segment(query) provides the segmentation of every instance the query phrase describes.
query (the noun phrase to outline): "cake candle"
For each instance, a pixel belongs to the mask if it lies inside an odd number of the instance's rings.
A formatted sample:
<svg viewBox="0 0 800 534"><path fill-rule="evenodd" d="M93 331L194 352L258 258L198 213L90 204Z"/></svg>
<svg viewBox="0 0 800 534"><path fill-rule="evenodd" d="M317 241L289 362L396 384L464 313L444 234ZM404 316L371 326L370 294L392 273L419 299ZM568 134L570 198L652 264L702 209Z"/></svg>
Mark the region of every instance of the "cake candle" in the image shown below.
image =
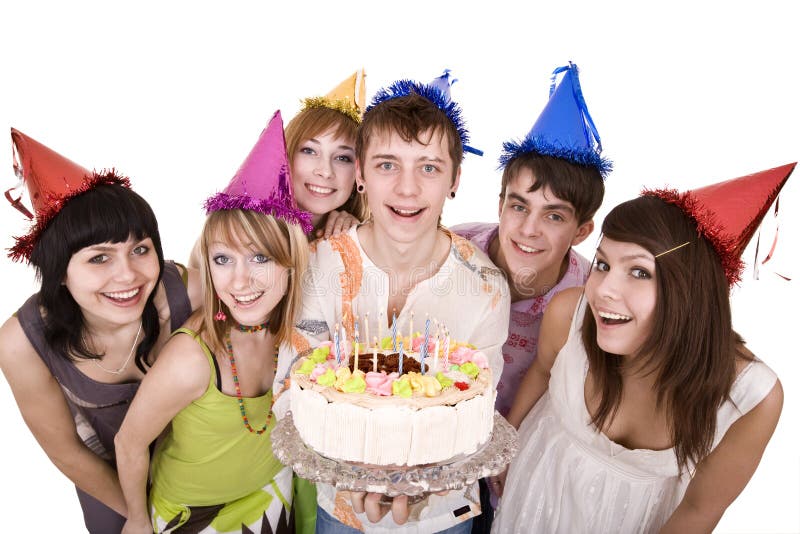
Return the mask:
<svg viewBox="0 0 800 534"><path fill-rule="evenodd" d="M377 350L378 342L377 338L374 338L373 355L373 372L377 372Z"/></svg>
<svg viewBox="0 0 800 534"><path fill-rule="evenodd" d="M369 332L369 312L367 312L364 317L364 338L367 345L368 347L369 339L370 339Z"/></svg>
<svg viewBox="0 0 800 534"><path fill-rule="evenodd" d="M339 327L337 323L334 328L334 347L337 366L341 363L340 347L339 342Z"/></svg>
<svg viewBox="0 0 800 534"><path fill-rule="evenodd" d="M430 327L431 323L430 319L426 317L424 335L424 345L423 345L425 354L427 357L429 352L428 349L428 345L430 337Z"/></svg>
<svg viewBox="0 0 800 534"><path fill-rule="evenodd" d="M402 375L403 371L402 369L403 367L403 361L404 357L403 348L403 344L402 340L400 340L399 345L399 358L398 371L398 375Z"/></svg>
<svg viewBox="0 0 800 534"><path fill-rule="evenodd" d="M395 310L393 310L392 323L392 343L393 351L397 351L397 328L396 315Z"/></svg>
<svg viewBox="0 0 800 534"><path fill-rule="evenodd" d="M445 331L444 351L443 358L444 356L444 366L446 370L449 370L449 356L450 336L449 331Z"/></svg>
<svg viewBox="0 0 800 534"><path fill-rule="evenodd" d="M354 339L355 343L354 352L354 366L353 371L358 370L359 354L359 329L358 318L356 315L356 319L354 325Z"/></svg>
<svg viewBox="0 0 800 534"><path fill-rule="evenodd" d="M440 344L440 337L438 327L435 336L434 358L433 367L433 373L435 374L438 369L438 356Z"/></svg>
<svg viewBox="0 0 800 534"><path fill-rule="evenodd" d="M382 311L379 306L378 317L378 334L377 338L379 342L382 338L382 323L383 311Z"/></svg>

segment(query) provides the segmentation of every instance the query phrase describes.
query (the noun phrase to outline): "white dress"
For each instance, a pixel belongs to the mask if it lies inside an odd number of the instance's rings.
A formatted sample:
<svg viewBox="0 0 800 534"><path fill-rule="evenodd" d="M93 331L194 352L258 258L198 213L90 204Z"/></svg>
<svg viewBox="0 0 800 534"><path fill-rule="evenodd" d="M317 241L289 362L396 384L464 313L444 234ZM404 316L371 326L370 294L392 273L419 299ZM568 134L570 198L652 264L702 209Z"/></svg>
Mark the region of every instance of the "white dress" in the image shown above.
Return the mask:
<svg viewBox="0 0 800 534"><path fill-rule="evenodd" d="M568 341L558 355L553 366L548 390L530 412L520 427L520 451L511 464L506 485L492 529L493 533L525 532L568 533L616 533L655 532L664 524L681 501L690 479L690 474L680 472L673 449L659 451L640 449L630 450L610 440L591 424L584 398L584 385L589 363L581 339L580 325L584 316L585 300L581 300L573 318ZM777 378L774 372L760 360L748 364L733 383L729 399L719 408L713 448L717 445L733 422L757 405L772 390Z"/></svg>

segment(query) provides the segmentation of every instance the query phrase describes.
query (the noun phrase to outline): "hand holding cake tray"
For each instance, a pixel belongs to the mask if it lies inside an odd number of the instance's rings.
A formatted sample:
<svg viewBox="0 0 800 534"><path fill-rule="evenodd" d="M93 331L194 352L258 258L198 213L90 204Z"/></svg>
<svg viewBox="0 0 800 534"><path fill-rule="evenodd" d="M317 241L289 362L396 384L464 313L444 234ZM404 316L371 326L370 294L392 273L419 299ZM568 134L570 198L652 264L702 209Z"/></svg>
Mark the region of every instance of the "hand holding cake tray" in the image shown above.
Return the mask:
<svg viewBox="0 0 800 534"><path fill-rule="evenodd" d="M335 328L333 343L325 342L293 364L291 376L291 409L272 434L273 448L277 457L302 477L317 482L329 483L341 489L414 496L464 487L483 477L502 472L517 450L516 431L494 409L495 392L486 356L468 345L451 341L444 328L438 326L432 336L430 319L425 320L425 334L398 335L394 320L391 336L369 344L349 341Z"/></svg>

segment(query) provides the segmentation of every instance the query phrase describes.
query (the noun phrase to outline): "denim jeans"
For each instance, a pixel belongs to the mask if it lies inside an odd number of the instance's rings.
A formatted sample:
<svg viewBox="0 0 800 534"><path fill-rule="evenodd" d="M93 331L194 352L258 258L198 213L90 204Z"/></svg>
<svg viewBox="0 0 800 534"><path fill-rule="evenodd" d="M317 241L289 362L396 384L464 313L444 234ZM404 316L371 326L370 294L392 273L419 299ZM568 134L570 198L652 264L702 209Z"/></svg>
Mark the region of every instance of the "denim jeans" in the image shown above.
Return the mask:
<svg viewBox="0 0 800 534"><path fill-rule="evenodd" d="M361 534L361 532L340 522L320 507L317 508L316 529L316 534ZM440 532L437 534L470 534L472 527L472 518Z"/></svg>

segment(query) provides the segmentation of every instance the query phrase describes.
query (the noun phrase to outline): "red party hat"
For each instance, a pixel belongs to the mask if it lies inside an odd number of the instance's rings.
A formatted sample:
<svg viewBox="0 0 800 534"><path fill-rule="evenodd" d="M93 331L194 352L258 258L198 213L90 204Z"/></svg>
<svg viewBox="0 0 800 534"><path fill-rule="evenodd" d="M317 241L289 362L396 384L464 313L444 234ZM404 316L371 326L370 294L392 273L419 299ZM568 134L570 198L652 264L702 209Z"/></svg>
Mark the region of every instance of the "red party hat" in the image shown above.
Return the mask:
<svg viewBox="0 0 800 534"><path fill-rule="evenodd" d="M741 255L760 224L764 216L796 166L797 162L721 182L681 193L671 189L646 190L641 194L657 197L668 203L676 205L697 223L698 232L710 242L719 256L730 285L740 281L744 265Z"/></svg>
<svg viewBox="0 0 800 534"><path fill-rule="evenodd" d="M10 250L9 256L15 261L22 259L29 259L34 246L49 223L60 211L64 204L68 200L101 184L117 184L130 187L129 178L118 176L113 170L101 173L90 171L24 134L13 128L11 130L13 163L14 171L18 178L27 185L30 200L35 214L35 222L27 235L15 237L16 243ZM5 191L6 198L12 205L30 219L34 219L34 215L21 203L21 194L16 198L12 198L11 191L23 185Z"/></svg>

